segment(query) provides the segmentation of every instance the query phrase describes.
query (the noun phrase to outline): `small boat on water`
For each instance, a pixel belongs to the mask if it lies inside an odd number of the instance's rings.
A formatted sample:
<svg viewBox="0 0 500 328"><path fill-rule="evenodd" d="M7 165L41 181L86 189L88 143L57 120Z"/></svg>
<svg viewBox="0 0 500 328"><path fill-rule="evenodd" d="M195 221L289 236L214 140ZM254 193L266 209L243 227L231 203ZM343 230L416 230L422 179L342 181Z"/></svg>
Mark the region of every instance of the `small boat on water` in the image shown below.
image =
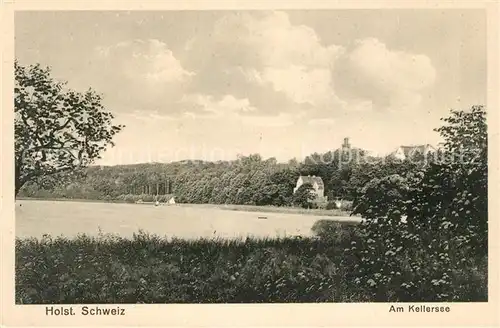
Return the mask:
<svg viewBox="0 0 500 328"><path fill-rule="evenodd" d="M267 219L267 216L259 216L258 219Z"/></svg>

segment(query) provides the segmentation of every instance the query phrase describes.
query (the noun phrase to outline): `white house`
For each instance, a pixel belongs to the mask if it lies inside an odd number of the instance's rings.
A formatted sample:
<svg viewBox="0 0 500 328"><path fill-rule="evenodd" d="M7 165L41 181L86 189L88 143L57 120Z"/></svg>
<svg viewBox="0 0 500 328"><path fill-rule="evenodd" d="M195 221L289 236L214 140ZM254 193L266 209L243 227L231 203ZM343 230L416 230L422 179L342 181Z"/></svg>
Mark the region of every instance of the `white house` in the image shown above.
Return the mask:
<svg viewBox="0 0 500 328"><path fill-rule="evenodd" d="M326 202L326 198L324 195L324 185L323 181L321 177L313 176L308 175L310 176L299 176L298 180L297 181L296 186L293 191L295 193L299 188L301 186L306 183L307 183L311 184L314 190L314 192L318 200L325 200Z"/></svg>

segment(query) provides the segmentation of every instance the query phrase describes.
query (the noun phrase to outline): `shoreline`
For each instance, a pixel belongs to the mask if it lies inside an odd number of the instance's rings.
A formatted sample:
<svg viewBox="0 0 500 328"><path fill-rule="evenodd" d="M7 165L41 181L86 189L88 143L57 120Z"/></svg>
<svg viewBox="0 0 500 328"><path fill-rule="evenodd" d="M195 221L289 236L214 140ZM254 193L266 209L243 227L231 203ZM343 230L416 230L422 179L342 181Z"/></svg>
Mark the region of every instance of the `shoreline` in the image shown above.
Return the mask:
<svg viewBox="0 0 500 328"><path fill-rule="evenodd" d="M350 215L350 212L338 210L310 209L306 209L295 207L260 206L256 205L221 204L202 204L180 203L172 204L160 203L160 206L173 206L196 207L214 208L229 211L261 212L266 213L274 213L297 214L320 216L339 217L344 217L361 218L358 216ZM129 202L118 200L83 199L63 198L48 198L26 197L16 197L14 202L21 201L38 201L75 202L98 203L123 204L136 205L153 205L154 202L131 203Z"/></svg>

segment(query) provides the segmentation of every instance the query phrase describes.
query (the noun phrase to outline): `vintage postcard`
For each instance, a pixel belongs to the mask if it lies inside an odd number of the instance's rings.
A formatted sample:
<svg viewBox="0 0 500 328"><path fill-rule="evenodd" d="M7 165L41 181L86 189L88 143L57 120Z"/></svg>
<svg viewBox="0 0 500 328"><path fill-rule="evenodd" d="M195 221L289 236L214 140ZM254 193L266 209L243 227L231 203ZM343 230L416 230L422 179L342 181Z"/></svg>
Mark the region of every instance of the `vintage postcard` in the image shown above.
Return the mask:
<svg viewBox="0 0 500 328"><path fill-rule="evenodd" d="M387 1L383 2L271 1L206 1L164 2L4 1L2 5L1 292L1 326L225 326L229 327L320 326L499 326L498 303L498 76L498 1Z"/></svg>

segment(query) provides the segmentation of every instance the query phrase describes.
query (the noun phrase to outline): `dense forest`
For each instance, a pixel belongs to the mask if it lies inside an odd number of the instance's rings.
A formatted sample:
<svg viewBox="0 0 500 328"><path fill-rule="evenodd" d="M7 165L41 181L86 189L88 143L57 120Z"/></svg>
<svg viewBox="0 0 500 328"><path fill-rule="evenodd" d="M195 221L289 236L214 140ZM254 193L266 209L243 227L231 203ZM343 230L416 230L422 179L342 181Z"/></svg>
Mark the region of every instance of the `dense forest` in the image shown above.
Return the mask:
<svg viewBox="0 0 500 328"><path fill-rule="evenodd" d="M363 186L374 178L379 178L392 174L401 174L424 163L415 157L410 160L401 161L390 157L378 158L367 156L365 150L355 149L331 151L323 154L315 153L307 157L301 162L294 159L286 163L278 163L275 158L264 159L259 155L240 156L234 161L209 162L196 160L190 160L168 163L149 163L129 165L105 166L91 166L81 171L40 178L25 185L20 192L19 197L56 198L133 201L138 199L151 200L157 195L174 194L177 202L184 203L239 204L256 205L290 206L297 202L292 192L299 175L316 175L323 179L325 186L325 194L329 200L337 199L354 200Z"/></svg>

